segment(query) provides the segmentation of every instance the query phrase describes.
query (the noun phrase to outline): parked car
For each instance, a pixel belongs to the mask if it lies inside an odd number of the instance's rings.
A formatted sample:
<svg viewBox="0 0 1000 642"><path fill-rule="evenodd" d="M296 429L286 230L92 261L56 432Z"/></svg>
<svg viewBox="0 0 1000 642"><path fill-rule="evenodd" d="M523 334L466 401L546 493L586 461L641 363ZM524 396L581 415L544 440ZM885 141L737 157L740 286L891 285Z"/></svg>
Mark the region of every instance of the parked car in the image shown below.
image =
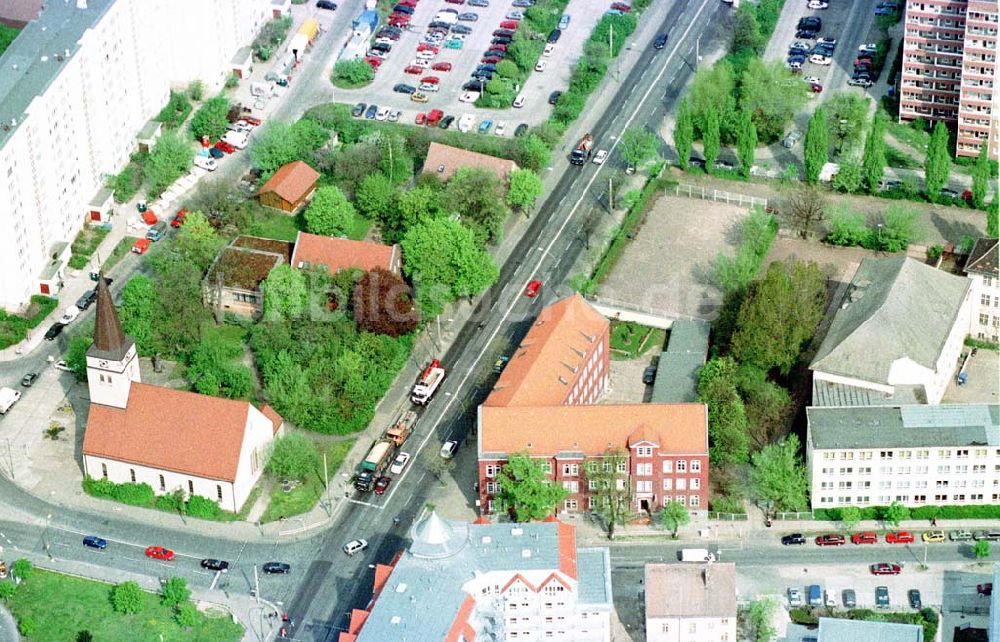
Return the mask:
<svg viewBox="0 0 1000 642"><path fill-rule="evenodd" d="M479 15L474 12L468 12L459 14L457 19L461 21L474 22L478 21Z"/></svg>
<svg viewBox="0 0 1000 642"><path fill-rule="evenodd" d="M455 116L449 115L441 119L439 127L442 129L448 129L453 124L455 120Z"/></svg>
<svg viewBox="0 0 1000 642"><path fill-rule="evenodd" d="M629 13L632 9L630 5L622 2L614 2L611 6L612 10L620 11L624 13Z"/></svg>
<svg viewBox="0 0 1000 642"><path fill-rule="evenodd" d="M432 65L431 69L435 71L446 72L450 72L452 69L452 63L448 62L439 62Z"/></svg>
<svg viewBox="0 0 1000 642"><path fill-rule="evenodd" d="M31 387L38 377L38 373L34 372L29 372L22 377L21 384L22 387Z"/></svg>
<svg viewBox="0 0 1000 642"><path fill-rule="evenodd" d="M150 546L145 549L145 555L150 558L168 561L172 561L175 556L174 552L161 546Z"/></svg>
<svg viewBox="0 0 1000 642"><path fill-rule="evenodd" d="M874 544L878 543L878 535L874 532L860 532L852 534L851 539L853 544Z"/></svg>
<svg viewBox="0 0 1000 642"><path fill-rule="evenodd" d="M504 136L506 129L506 121L498 121L494 130L494 134L498 136Z"/></svg>
<svg viewBox="0 0 1000 642"><path fill-rule="evenodd" d="M65 360L60 360L53 365L58 370L66 372L74 372L73 368L71 368Z"/></svg>
<svg viewBox="0 0 1000 642"><path fill-rule="evenodd" d="M653 46L655 50L660 50L664 49L667 43L668 39L668 35L665 33L661 33L654 39Z"/></svg>
<svg viewBox="0 0 1000 642"><path fill-rule="evenodd" d="M571 16L568 14L564 14L560 19L558 25L558 29L563 30L567 29L571 21Z"/></svg>
<svg viewBox="0 0 1000 642"><path fill-rule="evenodd" d="M44 336L45 340L51 341L58 337L61 333L65 327L65 325L57 322L50 326L46 332Z"/></svg>
<svg viewBox="0 0 1000 642"><path fill-rule="evenodd" d="M888 589L886 586L877 586L875 591L876 603L876 608L888 608L890 604Z"/></svg>
<svg viewBox="0 0 1000 642"><path fill-rule="evenodd" d="M290 564L279 562L267 562L262 567L263 572L267 574L290 574Z"/></svg>
<svg viewBox="0 0 1000 642"><path fill-rule="evenodd" d="M223 572L227 572L229 568L229 562L222 560L209 558L201 560L200 565L203 568L207 570Z"/></svg>
<svg viewBox="0 0 1000 642"><path fill-rule="evenodd" d="M177 211L170 223L171 227L175 228L175 229L180 227L184 224L186 217L188 213L186 209L182 209Z"/></svg>
<svg viewBox="0 0 1000 642"><path fill-rule="evenodd" d="M803 606L802 595L800 589L791 586L788 590L788 599L790 607L795 608Z"/></svg>
<svg viewBox="0 0 1000 642"><path fill-rule="evenodd" d="M607 150L598 150L594 157L592 163L600 165L604 163L608 157L609 153Z"/></svg>
<svg viewBox="0 0 1000 642"><path fill-rule="evenodd" d="M829 4L822 0L810 0L807 5L807 9L819 10L823 10L829 8Z"/></svg>
<svg viewBox="0 0 1000 642"><path fill-rule="evenodd" d="M870 87L874 84L870 77L866 76L855 76L848 80L848 85L854 86L858 86L866 88Z"/></svg>
<svg viewBox="0 0 1000 642"><path fill-rule="evenodd" d="M993 589L993 582L988 582L990 583L977 584L977 594L985 596L991 596Z"/></svg>
<svg viewBox="0 0 1000 642"><path fill-rule="evenodd" d="M375 119L378 113L379 109L378 105L374 104L370 104L365 112L364 117L367 119Z"/></svg>
<svg viewBox="0 0 1000 642"><path fill-rule="evenodd" d="M644 384L649 385L653 384L655 380L657 370L657 366L649 366L644 369L642 380Z"/></svg>
<svg viewBox="0 0 1000 642"><path fill-rule="evenodd" d="M560 38L562 33L560 29L553 29L549 34L547 38L547 43L554 44L558 42Z"/></svg>
<svg viewBox="0 0 1000 642"><path fill-rule="evenodd" d="M217 160L209 156L195 155L193 162L196 167L209 171L214 171L217 167Z"/></svg>
<svg viewBox="0 0 1000 642"><path fill-rule="evenodd" d="M75 304L79 309L84 310L90 307L96 299L96 288L88 291L79 298ZM971 532L970 537L971 539Z"/></svg>
<svg viewBox="0 0 1000 642"><path fill-rule="evenodd" d="M906 543L913 543L915 540L913 533L906 531L892 531L886 534L886 542L895 544Z"/></svg>
<svg viewBox="0 0 1000 642"><path fill-rule="evenodd" d="M238 149L233 145L225 140L221 140L215 143L214 147L219 150L226 154L230 154L234 153Z"/></svg>
<svg viewBox="0 0 1000 642"><path fill-rule="evenodd" d="M916 589L912 589L908 591L908 600L911 608L918 610L922 608L922 604L920 591Z"/></svg>
<svg viewBox="0 0 1000 642"><path fill-rule="evenodd" d="M805 54L810 52L812 48L806 43L797 41L792 43L789 48L789 54Z"/></svg>
<svg viewBox="0 0 1000 642"><path fill-rule="evenodd" d="M876 563L869 566L872 575L897 575L901 573L901 566L893 563Z"/></svg>
<svg viewBox="0 0 1000 642"><path fill-rule="evenodd" d="M454 456L458 446L458 442L453 440L447 440L442 446L439 453L440 457L444 459L452 459Z"/></svg>
<svg viewBox="0 0 1000 642"><path fill-rule="evenodd" d="M541 286L542 286L542 282L539 280L531 280L528 284L525 290L524 295L530 298L536 297Z"/></svg>
<svg viewBox="0 0 1000 642"><path fill-rule="evenodd" d="M551 105L556 105L558 101L562 94L562 91L554 91L549 94L548 103Z"/></svg>
<svg viewBox="0 0 1000 642"><path fill-rule="evenodd" d="M424 125L426 120L426 113L422 112L417 113L414 121L416 125Z"/></svg>
<svg viewBox="0 0 1000 642"><path fill-rule="evenodd" d="M79 315L81 311L79 307L73 305L67 307L58 322L67 325L74 321Z"/></svg>
<svg viewBox="0 0 1000 642"><path fill-rule="evenodd" d="M410 95L410 100L414 102L421 103L425 103L429 100L428 96L424 93L418 91Z"/></svg>
<svg viewBox="0 0 1000 642"><path fill-rule="evenodd" d="M477 7L489 7L489 0L468 0L468 6Z"/></svg>
<svg viewBox="0 0 1000 642"><path fill-rule="evenodd" d="M782 537L781 540L782 545L802 545L806 543L806 538L800 533L796 533L788 535Z"/></svg>
<svg viewBox="0 0 1000 642"><path fill-rule="evenodd" d="M391 478L387 476L382 476L377 478L374 485L373 492L377 495L383 495L388 488L391 482Z"/></svg>
<svg viewBox="0 0 1000 642"><path fill-rule="evenodd" d="M535 72L544 72L547 66L547 60L539 60L536 64L534 68Z"/></svg>
<svg viewBox="0 0 1000 642"><path fill-rule="evenodd" d="M393 462L390 468L390 472L393 474L398 474L402 473L411 456L409 453L404 452L400 452Z"/></svg>
<svg viewBox="0 0 1000 642"><path fill-rule="evenodd" d="M790 149L794 147L801 138L801 133L797 130L793 130L787 135L782 142L782 145L786 148Z"/></svg>
<svg viewBox="0 0 1000 642"><path fill-rule="evenodd" d="M811 30L805 29L801 29L795 32L795 37L797 38L809 40L816 39L818 32Z"/></svg>
<svg viewBox="0 0 1000 642"><path fill-rule="evenodd" d="M949 532L948 536L949 540L954 541L967 541L972 539L973 535L971 531L965 530L954 530Z"/></svg>
<svg viewBox="0 0 1000 642"><path fill-rule="evenodd" d="M937 530L939 531L927 531L923 533L922 538L924 542L930 543L945 542L945 535L944 531Z"/></svg>
<svg viewBox="0 0 1000 642"><path fill-rule="evenodd" d="M852 589L845 589L842 594L843 605L847 608L854 608L857 606L856 597L856 592Z"/></svg>
<svg viewBox="0 0 1000 642"><path fill-rule="evenodd" d="M824 66L830 65L832 62L832 58L822 55L818 54L814 54L809 57L809 62L813 64Z"/></svg>
<svg viewBox="0 0 1000 642"><path fill-rule="evenodd" d="M823 546L836 546L843 545L847 542L844 536L837 534L827 534L816 537L815 541L816 545Z"/></svg>
<svg viewBox="0 0 1000 642"><path fill-rule="evenodd" d="M337 5L329 0L317 0L316 7L321 9L330 10L337 10Z"/></svg>
<svg viewBox="0 0 1000 642"><path fill-rule="evenodd" d="M529 128L527 124L523 123L518 125L519 126L515 129L514 136L516 137L520 137L524 136L527 132Z"/></svg>
<svg viewBox="0 0 1000 642"><path fill-rule="evenodd" d="M88 535L83 538L82 543L86 547L102 550L106 549L107 545L107 540L94 535Z"/></svg>
<svg viewBox="0 0 1000 642"><path fill-rule="evenodd" d="M480 124L478 130L480 134L485 134L489 132L493 124L491 119L484 119Z"/></svg>

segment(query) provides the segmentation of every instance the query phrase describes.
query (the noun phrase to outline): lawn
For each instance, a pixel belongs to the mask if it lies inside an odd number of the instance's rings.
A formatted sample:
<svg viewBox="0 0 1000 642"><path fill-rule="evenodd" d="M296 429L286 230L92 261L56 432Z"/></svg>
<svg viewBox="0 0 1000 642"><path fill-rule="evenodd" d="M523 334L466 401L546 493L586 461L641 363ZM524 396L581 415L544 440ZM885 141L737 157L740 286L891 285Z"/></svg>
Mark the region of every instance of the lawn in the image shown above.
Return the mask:
<svg viewBox="0 0 1000 642"><path fill-rule="evenodd" d="M28 617L36 623L36 631L30 635L31 642L65 642L77 639L78 632L88 630L96 641L128 640L138 642L178 641L193 642L241 641L244 631L243 627L234 623L228 614L199 615L199 622L193 629L186 630L176 623L172 608L162 605L160 596L144 593L144 607L138 614L124 615L113 612L109 598L111 585L35 569L31 577L20 585L8 606L19 622Z"/></svg>
<svg viewBox="0 0 1000 642"><path fill-rule="evenodd" d="M291 216L287 214L271 211L266 211L259 215L250 231L252 235L271 239L291 241L295 241L298 232L304 229L304 222L301 215Z"/></svg>
<svg viewBox="0 0 1000 642"><path fill-rule="evenodd" d="M1 24L0 25L0 56L17 36L21 30Z"/></svg>
<svg viewBox="0 0 1000 642"><path fill-rule="evenodd" d="M133 245L138 237L127 236L122 238L102 265L103 270L107 273L113 267L129 254Z"/></svg>
<svg viewBox="0 0 1000 642"><path fill-rule="evenodd" d="M610 332L610 342L612 353L612 358L618 360L630 360L641 356L652 348L658 351L664 348L666 337L666 330L644 326L632 322L612 321Z"/></svg>
<svg viewBox="0 0 1000 642"><path fill-rule="evenodd" d="M287 493L282 490L279 482L273 485L268 506L260 520L263 523L273 522L283 517L286 518L305 513L313 508L324 493L322 457L323 449L321 445L319 449L320 454L317 469L305 479L303 483ZM325 447L327 458L327 469L330 480L335 480L339 468L347 454L353 446L355 439L329 442Z"/></svg>
<svg viewBox="0 0 1000 642"><path fill-rule="evenodd" d="M908 169L919 169L920 165L917 160L905 153L890 145L885 145L885 152L886 162L889 167Z"/></svg>

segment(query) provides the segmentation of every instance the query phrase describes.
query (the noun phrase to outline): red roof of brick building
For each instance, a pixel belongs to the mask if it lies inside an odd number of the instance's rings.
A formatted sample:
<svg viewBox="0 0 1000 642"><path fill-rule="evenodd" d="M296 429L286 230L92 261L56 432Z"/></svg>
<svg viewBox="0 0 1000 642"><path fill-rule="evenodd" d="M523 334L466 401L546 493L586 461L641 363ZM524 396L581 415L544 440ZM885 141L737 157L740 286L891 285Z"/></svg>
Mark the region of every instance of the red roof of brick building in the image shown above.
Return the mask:
<svg viewBox="0 0 1000 642"><path fill-rule="evenodd" d="M299 232L292 255L292 268L313 269L324 265L332 275L341 269L354 268L366 271L378 268L400 273L400 251L398 245L389 245L339 238L328 237Z"/></svg>
<svg viewBox="0 0 1000 642"><path fill-rule="evenodd" d="M434 175L444 182L448 181L460 168L475 168L487 170L505 182L512 171L518 168L517 164L513 161L442 144L433 141L429 147L427 156L421 172Z"/></svg>
<svg viewBox="0 0 1000 642"><path fill-rule="evenodd" d="M320 175L319 173L303 161L294 161L279 168L271 178L260 188L259 193L274 192L284 200L294 204L313 189Z"/></svg>
<svg viewBox="0 0 1000 642"><path fill-rule="evenodd" d="M544 309L507 363L492 392L485 402L484 406L540 406L561 404L576 380L584 374L582 366L593 346L607 331L610 323L579 295L575 294L559 301Z"/></svg>

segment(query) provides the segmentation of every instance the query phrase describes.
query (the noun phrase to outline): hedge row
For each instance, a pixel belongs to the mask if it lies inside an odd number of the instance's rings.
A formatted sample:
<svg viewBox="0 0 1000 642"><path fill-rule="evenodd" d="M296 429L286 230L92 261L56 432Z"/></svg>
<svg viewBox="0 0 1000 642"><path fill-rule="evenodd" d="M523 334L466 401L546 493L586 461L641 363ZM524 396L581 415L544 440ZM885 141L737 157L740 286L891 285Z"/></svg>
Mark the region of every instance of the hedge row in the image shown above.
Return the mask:
<svg viewBox="0 0 1000 642"><path fill-rule="evenodd" d="M30 310L35 310L31 317L27 317L8 313L0 309L0 350L18 343L25 339L29 330L38 326L58 305L57 299L41 295L32 295Z"/></svg>
<svg viewBox="0 0 1000 642"><path fill-rule="evenodd" d="M105 479L86 478L82 483L84 491L91 496L120 502L129 505L160 510L167 512L181 513L188 516L217 521L232 521L235 515L222 509L217 503L202 496L194 495L185 500L184 492L179 490L169 494L157 496L150 485L145 483L124 483L118 484Z"/></svg>
<svg viewBox="0 0 1000 642"><path fill-rule="evenodd" d="M941 506L931 505L910 509L910 519L920 520L941 519L1000 519L1000 505ZM882 519L888 506L872 506L860 508L862 520L878 520ZM814 511L814 519L824 521L840 521L842 508L818 509Z"/></svg>

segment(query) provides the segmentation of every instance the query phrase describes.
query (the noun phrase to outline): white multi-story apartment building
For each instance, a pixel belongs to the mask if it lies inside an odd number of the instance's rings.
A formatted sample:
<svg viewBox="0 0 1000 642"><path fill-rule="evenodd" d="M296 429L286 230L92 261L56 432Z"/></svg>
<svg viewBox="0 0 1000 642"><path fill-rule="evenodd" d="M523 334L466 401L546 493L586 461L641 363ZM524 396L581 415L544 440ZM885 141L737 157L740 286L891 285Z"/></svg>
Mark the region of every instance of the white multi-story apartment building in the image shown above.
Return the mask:
<svg viewBox="0 0 1000 642"><path fill-rule="evenodd" d="M365 610L354 609L346 631L340 632L339 642L384 642L388 640L420 640L426 642L546 641L583 642L611 642L612 593L609 551L605 548L577 548L574 526L551 518L542 522L490 524L484 517L473 523L444 520L432 513L416 523L409 533L413 543L388 565L376 564L372 599Z"/></svg>
<svg viewBox="0 0 1000 642"><path fill-rule="evenodd" d="M972 303L969 335L975 339L996 343L1000 337L1000 270L997 265L1000 260L1000 246L998 239L982 238L977 240L967 259L965 272L972 281L971 299Z"/></svg>
<svg viewBox="0 0 1000 642"><path fill-rule="evenodd" d="M1000 404L952 405L931 405L808 408L806 449L813 509L846 506L888 505L897 502L906 506L1000 504Z"/></svg>
<svg viewBox="0 0 1000 642"><path fill-rule="evenodd" d="M737 601L735 563L709 563L704 565L647 564L645 568L645 595L646 641L651 642L737 642Z"/></svg>
<svg viewBox="0 0 1000 642"><path fill-rule="evenodd" d="M167 102L170 88L199 78L212 90L221 86L230 72L233 57L241 46L248 44L269 16L269 0L57 0L46 3L36 20L30 22L0 58L0 204L0 307L12 310L22 307L32 294L56 294L69 256L69 244L85 223L89 203L102 188L107 177L120 170L136 146L136 134Z"/></svg>

